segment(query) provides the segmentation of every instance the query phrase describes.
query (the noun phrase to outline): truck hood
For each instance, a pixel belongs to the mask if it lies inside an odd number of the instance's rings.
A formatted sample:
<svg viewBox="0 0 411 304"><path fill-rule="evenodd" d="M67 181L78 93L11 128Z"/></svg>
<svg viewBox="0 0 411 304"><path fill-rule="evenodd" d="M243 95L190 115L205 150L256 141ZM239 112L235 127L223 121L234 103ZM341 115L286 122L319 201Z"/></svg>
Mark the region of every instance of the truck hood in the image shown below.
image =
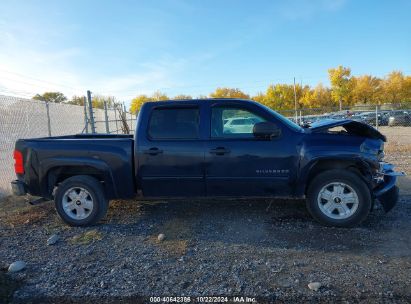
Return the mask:
<svg viewBox="0 0 411 304"><path fill-rule="evenodd" d="M315 122L308 126L308 129L315 133L323 132L328 130L332 128L341 126L350 134L361 136L374 139L379 139L385 142L386 141L386 137L373 127L365 123L348 119L326 119Z"/></svg>

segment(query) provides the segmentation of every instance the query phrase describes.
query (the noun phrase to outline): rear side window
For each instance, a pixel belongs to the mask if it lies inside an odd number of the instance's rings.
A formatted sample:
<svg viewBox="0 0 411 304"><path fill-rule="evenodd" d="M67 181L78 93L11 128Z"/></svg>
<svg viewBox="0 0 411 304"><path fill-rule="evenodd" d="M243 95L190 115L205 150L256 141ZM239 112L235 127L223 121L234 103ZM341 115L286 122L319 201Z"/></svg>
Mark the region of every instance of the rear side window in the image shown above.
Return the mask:
<svg viewBox="0 0 411 304"><path fill-rule="evenodd" d="M158 109L154 109L151 115L149 123L148 134L151 139L199 139L199 108L160 108Z"/></svg>

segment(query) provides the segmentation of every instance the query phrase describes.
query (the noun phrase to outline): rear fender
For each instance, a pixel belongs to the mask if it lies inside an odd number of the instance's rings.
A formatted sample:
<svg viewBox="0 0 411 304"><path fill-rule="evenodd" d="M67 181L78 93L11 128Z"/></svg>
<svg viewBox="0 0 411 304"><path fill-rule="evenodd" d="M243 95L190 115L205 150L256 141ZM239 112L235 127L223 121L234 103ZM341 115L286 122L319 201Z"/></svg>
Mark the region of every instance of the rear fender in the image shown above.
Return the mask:
<svg viewBox="0 0 411 304"><path fill-rule="evenodd" d="M39 168L39 176L41 191L44 197L52 198L54 188L59 180L59 176L66 175L63 169L72 169L70 174L71 176L79 174L87 175L87 168L91 168L93 173L98 173L102 178L105 184L105 189L107 197L118 197L118 192L114 180L112 171L108 165L103 161L98 159L81 157L75 158L56 157L54 158L49 158L41 161Z"/></svg>

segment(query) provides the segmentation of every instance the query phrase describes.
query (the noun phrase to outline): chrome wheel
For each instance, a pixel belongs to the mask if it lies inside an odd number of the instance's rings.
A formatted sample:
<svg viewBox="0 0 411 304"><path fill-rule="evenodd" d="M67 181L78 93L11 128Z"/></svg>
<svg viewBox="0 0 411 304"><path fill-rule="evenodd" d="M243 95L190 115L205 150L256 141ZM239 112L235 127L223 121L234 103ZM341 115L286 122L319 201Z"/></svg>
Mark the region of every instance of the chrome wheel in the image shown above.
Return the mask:
<svg viewBox="0 0 411 304"><path fill-rule="evenodd" d="M66 214L71 218L77 220L82 220L88 217L91 213L93 209L93 199L89 192L85 189L81 187L74 187L69 189L64 193L62 202L63 204L63 209Z"/></svg>
<svg viewBox="0 0 411 304"><path fill-rule="evenodd" d="M355 213L358 208L359 204L359 199L357 194L355 190L350 186L344 183L340 182L334 182L326 185L320 190L317 199L317 201L319 208L323 214L333 219L341 220L342 219L346 219L350 217Z"/></svg>

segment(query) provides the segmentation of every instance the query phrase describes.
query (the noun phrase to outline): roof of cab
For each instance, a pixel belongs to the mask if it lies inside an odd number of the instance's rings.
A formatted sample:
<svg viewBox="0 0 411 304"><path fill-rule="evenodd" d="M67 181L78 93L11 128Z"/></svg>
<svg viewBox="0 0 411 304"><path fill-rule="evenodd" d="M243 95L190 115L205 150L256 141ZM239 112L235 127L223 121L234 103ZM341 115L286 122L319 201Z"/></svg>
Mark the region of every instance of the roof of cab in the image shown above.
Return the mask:
<svg viewBox="0 0 411 304"><path fill-rule="evenodd" d="M219 102L232 101L255 102L255 101L247 99L233 98L202 98L198 99L184 99L172 100L152 101L146 103L150 103L153 104L172 103L197 103L211 101L215 102L215 101Z"/></svg>

